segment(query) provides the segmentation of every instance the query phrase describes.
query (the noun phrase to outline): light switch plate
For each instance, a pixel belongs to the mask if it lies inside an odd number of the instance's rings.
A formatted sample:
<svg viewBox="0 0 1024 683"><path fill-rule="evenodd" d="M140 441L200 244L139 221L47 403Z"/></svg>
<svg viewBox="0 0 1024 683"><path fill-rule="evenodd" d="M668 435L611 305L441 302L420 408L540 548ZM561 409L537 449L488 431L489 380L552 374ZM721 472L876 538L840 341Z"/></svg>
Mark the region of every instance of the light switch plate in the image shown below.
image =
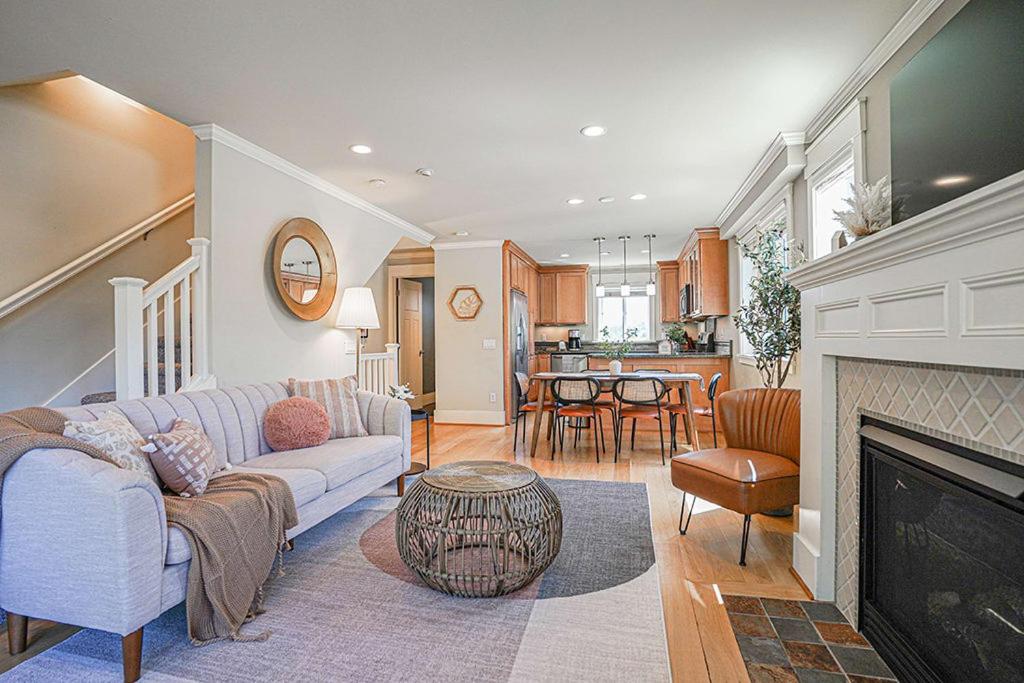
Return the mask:
<svg viewBox="0 0 1024 683"><path fill-rule="evenodd" d="M356 343L353 341L345 341L345 354L356 354Z"/></svg>
<svg viewBox="0 0 1024 683"><path fill-rule="evenodd" d="M496 340L492 338L483 339L482 346L484 350L496 350Z"/></svg>

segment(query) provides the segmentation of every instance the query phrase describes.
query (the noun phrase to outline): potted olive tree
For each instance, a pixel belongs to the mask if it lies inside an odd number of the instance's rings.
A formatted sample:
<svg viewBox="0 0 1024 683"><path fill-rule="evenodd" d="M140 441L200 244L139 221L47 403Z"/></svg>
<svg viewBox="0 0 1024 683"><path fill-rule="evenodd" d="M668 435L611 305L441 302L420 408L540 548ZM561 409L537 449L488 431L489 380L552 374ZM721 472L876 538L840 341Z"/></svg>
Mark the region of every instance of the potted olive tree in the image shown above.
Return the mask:
<svg viewBox="0 0 1024 683"><path fill-rule="evenodd" d="M784 224L777 224L761 233L753 245L740 245L743 256L751 260L754 272L750 282L750 292L748 302L739 308L733 319L738 330L751 345L756 366L766 387L781 388L788 375L794 355L800 349L800 292L783 278L786 271Z"/></svg>

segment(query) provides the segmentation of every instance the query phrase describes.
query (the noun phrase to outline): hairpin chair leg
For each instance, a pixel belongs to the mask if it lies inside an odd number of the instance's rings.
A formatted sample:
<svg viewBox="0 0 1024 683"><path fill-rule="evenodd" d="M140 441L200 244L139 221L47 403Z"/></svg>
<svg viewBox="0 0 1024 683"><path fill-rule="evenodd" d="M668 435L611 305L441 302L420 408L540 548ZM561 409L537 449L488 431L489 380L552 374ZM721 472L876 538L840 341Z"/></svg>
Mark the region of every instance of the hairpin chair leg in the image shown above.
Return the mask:
<svg viewBox="0 0 1024 683"><path fill-rule="evenodd" d="M696 500L695 495L693 498L688 516L686 516L685 525L684 524L684 514L686 510L686 499L687 495L685 491L683 493L683 498L680 513L679 528L679 532L682 536L686 534L691 520Z"/></svg>
<svg viewBox="0 0 1024 683"><path fill-rule="evenodd" d="M551 460L554 460L555 450L559 440L558 423L558 414L556 408L552 413L551 418L552 422L553 434L550 451Z"/></svg>
<svg viewBox="0 0 1024 683"><path fill-rule="evenodd" d="M522 415L521 411L517 411L513 423L514 433L513 452L515 452L517 448L519 429L520 418Z"/></svg>
<svg viewBox="0 0 1024 683"><path fill-rule="evenodd" d="M673 454L677 451L676 430L676 413L669 413L669 429L671 437L670 440L670 450Z"/></svg>
<svg viewBox="0 0 1024 683"><path fill-rule="evenodd" d="M717 439L717 433L716 418L714 404L712 401L711 410L712 430L713 438L713 442L714 448L718 448Z"/></svg>
<svg viewBox="0 0 1024 683"><path fill-rule="evenodd" d="M601 443L601 447L604 452L607 453L603 424L603 416L599 410L597 414L596 425L598 430L600 434Z"/></svg>
<svg viewBox="0 0 1024 683"><path fill-rule="evenodd" d="M635 440L637 419L632 417L631 428L631 450L635 450Z"/></svg>
<svg viewBox="0 0 1024 683"><path fill-rule="evenodd" d="M592 407L593 413L593 417L591 420L591 425L593 429L593 438L595 450L596 462L600 464L600 455L598 430L598 418L596 408Z"/></svg>
<svg viewBox="0 0 1024 683"><path fill-rule="evenodd" d="M739 566L746 566L746 561L745 561L748 545L751 520L751 515L744 515L740 557Z"/></svg>

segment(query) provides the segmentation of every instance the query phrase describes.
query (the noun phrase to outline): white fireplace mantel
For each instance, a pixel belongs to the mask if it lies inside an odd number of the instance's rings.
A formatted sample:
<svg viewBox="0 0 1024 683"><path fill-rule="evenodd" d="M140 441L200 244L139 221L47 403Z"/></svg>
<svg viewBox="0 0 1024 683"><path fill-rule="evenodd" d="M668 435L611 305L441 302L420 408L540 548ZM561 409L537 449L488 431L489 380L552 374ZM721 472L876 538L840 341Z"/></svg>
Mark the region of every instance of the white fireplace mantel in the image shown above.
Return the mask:
<svg viewBox="0 0 1024 683"><path fill-rule="evenodd" d="M1024 370L1024 172L1020 172L914 217L830 255L794 268L787 279L801 290L802 346L801 494L799 528L794 540L794 567L818 599L833 600L835 589L836 527L836 358L843 357Z"/></svg>

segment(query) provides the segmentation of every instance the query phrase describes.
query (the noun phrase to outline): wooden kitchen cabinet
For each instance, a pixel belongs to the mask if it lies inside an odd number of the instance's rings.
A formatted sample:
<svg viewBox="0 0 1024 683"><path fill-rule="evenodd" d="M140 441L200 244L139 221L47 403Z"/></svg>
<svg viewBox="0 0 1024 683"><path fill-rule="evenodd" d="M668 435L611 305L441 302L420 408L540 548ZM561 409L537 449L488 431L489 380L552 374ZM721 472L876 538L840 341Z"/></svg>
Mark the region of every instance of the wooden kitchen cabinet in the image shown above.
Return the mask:
<svg viewBox="0 0 1024 683"><path fill-rule="evenodd" d="M589 266L567 266L543 267L539 269L540 308L538 321L540 324L565 325L585 324L587 320L587 281Z"/></svg>
<svg viewBox="0 0 1024 683"><path fill-rule="evenodd" d="M719 229L715 227L695 229L691 234L678 259L678 276L680 288L688 283L691 287L692 318L701 319L711 316L729 315L728 241L719 240Z"/></svg>
<svg viewBox="0 0 1024 683"><path fill-rule="evenodd" d="M679 271L679 263L675 260L670 261L658 261L659 279L658 295L661 321L665 323L679 322L679 294L680 290Z"/></svg>

